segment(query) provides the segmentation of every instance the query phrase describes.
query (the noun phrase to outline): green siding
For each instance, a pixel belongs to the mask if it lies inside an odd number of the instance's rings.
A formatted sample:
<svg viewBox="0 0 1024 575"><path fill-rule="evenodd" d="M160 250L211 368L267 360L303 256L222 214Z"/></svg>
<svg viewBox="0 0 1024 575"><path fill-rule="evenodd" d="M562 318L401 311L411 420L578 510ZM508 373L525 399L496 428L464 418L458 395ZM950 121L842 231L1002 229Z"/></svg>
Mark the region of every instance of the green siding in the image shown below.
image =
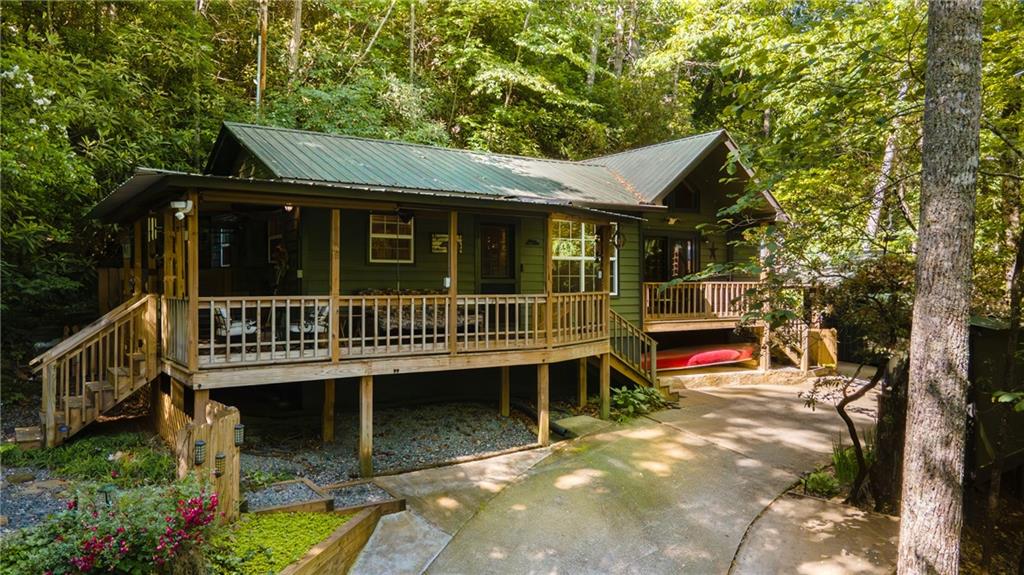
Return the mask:
<svg viewBox="0 0 1024 575"><path fill-rule="evenodd" d="M641 259L642 245L639 222L632 221L619 223L619 230L626 242L618 252L618 295L612 297L611 306L615 311L634 324L640 325L641 309Z"/></svg>

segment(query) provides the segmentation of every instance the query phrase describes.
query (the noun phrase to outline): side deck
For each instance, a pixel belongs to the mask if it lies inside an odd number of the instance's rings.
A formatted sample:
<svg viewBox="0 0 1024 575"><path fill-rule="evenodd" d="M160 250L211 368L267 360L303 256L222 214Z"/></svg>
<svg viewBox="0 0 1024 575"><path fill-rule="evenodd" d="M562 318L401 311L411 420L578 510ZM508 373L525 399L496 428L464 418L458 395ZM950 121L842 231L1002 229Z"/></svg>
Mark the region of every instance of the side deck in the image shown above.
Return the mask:
<svg viewBox="0 0 1024 575"><path fill-rule="evenodd" d="M751 306L749 293L760 284L755 281L697 281L672 283L647 282L643 284L643 326L645 331L654 333L661 332L734 328Z"/></svg>

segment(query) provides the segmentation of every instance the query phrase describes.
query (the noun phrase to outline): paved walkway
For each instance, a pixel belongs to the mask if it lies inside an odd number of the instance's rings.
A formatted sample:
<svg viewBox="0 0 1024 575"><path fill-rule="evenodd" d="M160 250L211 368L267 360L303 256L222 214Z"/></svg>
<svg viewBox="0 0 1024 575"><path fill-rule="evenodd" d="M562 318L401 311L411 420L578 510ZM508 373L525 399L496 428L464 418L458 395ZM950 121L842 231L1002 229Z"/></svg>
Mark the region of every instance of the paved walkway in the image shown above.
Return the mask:
<svg viewBox="0 0 1024 575"><path fill-rule="evenodd" d="M744 534L757 517L804 472L827 460L833 435L844 430L832 408L810 411L797 396L798 386L746 386L683 392L678 410L670 410L545 450L537 450L491 460L378 480L386 489L409 499L409 509L452 538L428 566L429 573L728 573ZM419 571L410 561L407 572Z"/></svg>

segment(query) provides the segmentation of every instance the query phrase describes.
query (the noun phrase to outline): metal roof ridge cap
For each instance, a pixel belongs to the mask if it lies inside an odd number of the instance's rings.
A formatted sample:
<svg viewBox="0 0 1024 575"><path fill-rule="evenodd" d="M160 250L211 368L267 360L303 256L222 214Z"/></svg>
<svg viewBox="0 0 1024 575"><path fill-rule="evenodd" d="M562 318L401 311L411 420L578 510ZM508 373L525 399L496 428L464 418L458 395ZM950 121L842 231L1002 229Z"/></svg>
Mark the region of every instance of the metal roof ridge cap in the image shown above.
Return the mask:
<svg viewBox="0 0 1024 575"><path fill-rule="evenodd" d="M576 163L584 165L604 165L597 161L618 156L642 151L664 146L684 141L713 135L717 138L724 134L729 139L731 139L724 128L720 129L666 141L621 151L613 153L577 161Z"/></svg>
<svg viewBox="0 0 1024 575"><path fill-rule="evenodd" d="M263 129L321 136L327 137L378 143L440 151L456 152L464 154L472 154L535 161L591 167L585 160L570 160L542 157L535 157L469 149L465 148L437 146L399 140L391 140L316 131L235 122L223 121L224 126L237 126L247 128Z"/></svg>

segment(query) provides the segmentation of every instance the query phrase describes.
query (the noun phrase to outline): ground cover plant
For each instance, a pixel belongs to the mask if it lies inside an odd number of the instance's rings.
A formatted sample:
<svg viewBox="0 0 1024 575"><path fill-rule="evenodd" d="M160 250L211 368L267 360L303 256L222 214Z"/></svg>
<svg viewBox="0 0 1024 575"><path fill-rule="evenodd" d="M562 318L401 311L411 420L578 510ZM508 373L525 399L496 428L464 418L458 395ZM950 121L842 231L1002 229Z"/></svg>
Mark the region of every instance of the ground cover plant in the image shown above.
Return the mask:
<svg viewBox="0 0 1024 575"><path fill-rule="evenodd" d="M131 574L189 572L189 565L201 565L202 548L216 528L218 497L194 480L183 480L166 485L148 485L120 491L93 484L78 485L65 511L55 514L39 525L18 531L0 540L0 573L79 573L112 572Z"/></svg>
<svg viewBox="0 0 1024 575"><path fill-rule="evenodd" d="M268 513L264 514L246 514L230 529L222 532L213 538L206 556L211 574L236 575L261 575L278 572L286 566L300 558L312 547L327 537L335 530L350 519L350 515L327 513Z"/></svg>
<svg viewBox="0 0 1024 575"><path fill-rule="evenodd" d="M830 498L839 493L840 489L839 481L832 474L825 470L820 470L810 473L801 479L801 483L804 493L826 498Z"/></svg>
<svg viewBox="0 0 1024 575"><path fill-rule="evenodd" d="M143 433L120 433L111 435L97 435L79 438L57 447L31 450L23 450L11 444L0 447L0 461L6 467L32 467L49 469L56 475L65 479L107 482L121 488L150 484L166 483L174 479L174 461L166 446L156 437Z"/></svg>
<svg viewBox="0 0 1024 575"><path fill-rule="evenodd" d="M612 416L619 421L623 421L661 409L669 408L673 403L665 399L659 391L653 388L641 387L630 388L626 387L612 388L611 403Z"/></svg>

